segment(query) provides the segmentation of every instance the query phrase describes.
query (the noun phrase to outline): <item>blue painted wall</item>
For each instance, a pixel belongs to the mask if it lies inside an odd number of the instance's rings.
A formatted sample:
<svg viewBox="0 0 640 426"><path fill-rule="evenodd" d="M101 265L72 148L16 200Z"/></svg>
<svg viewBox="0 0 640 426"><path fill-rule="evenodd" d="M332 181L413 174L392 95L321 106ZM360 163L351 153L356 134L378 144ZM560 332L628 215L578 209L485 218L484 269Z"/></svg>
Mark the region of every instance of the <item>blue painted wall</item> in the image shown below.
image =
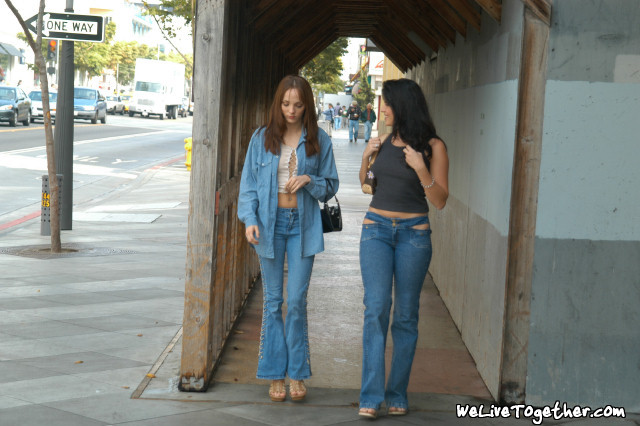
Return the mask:
<svg viewBox="0 0 640 426"><path fill-rule="evenodd" d="M538 204L532 294L528 370L526 394L528 403L543 405L557 400L600 407L606 405L623 406L630 412L640 412L640 223L640 169L637 164L640 155L640 0L554 0L552 15Z"/></svg>

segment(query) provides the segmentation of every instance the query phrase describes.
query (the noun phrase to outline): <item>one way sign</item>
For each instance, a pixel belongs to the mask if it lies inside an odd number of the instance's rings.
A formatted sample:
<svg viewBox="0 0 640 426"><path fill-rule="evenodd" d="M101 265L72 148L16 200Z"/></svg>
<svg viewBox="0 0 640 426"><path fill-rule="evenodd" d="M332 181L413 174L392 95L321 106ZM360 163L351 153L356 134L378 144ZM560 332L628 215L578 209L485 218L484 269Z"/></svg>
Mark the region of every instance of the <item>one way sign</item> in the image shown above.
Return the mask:
<svg viewBox="0 0 640 426"><path fill-rule="evenodd" d="M43 26L42 33L45 38L75 41L79 41L100 42L104 41L104 17L97 15L85 15L65 13L53 13L45 12L43 16ZM28 28L35 34L37 34L37 20L38 16L37 14L26 21Z"/></svg>

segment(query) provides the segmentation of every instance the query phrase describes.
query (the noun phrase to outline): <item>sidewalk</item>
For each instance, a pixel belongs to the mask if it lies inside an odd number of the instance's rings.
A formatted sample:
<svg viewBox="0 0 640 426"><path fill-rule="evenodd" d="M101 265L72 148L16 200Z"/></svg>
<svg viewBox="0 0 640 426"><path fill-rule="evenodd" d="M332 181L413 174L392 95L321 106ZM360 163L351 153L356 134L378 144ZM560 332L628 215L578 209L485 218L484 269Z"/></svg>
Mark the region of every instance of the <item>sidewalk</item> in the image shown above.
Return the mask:
<svg viewBox="0 0 640 426"><path fill-rule="evenodd" d="M63 246L76 250L56 257L45 256L37 249L48 246L50 238L40 236L40 220L32 220L0 232L0 384L0 426L169 425L366 425L357 415L361 344L362 294L358 263L359 226L369 201L360 191L357 174L364 141L349 145L346 129L332 132L341 182L339 197L343 211L344 231L325 236L326 251L317 257L309 295L309 320L313 373L306 403L271 403L267 396L268 383L254 379L262 300L259 284L251 294L247 306L223 354L221 364L207 393L182 393L176 390L179 363L183 306L189 185L189 174L181 161L145 171L133 184L115 191L100 200L84 200L74 207L74 231L63 231ZM374 424L505 425L531 424L529 419L456 419L455 404L490 404L489 396L433 284L428 282L422 295L421 334L410 386L411 415L400 418L380 417ZM611 419L569 422L573 425L636 425L629 417L625 420Z"/></svg>

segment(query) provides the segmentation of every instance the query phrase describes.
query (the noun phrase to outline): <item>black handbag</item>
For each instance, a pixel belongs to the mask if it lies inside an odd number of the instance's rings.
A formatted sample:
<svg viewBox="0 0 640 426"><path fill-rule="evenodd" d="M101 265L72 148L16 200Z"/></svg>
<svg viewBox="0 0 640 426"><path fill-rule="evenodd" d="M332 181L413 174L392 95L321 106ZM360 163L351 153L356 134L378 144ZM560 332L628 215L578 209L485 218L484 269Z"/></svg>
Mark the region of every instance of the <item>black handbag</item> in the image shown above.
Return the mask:
<svg viewBox="0 0 640 426"><path fill-rule="evenodd" d="M330 206L326 200L323 206L320 211L323 229L323 233L333 232L337 232L342 230L342 221L340 204L338 199L334 196L336 200L336 206Z"/></svg>

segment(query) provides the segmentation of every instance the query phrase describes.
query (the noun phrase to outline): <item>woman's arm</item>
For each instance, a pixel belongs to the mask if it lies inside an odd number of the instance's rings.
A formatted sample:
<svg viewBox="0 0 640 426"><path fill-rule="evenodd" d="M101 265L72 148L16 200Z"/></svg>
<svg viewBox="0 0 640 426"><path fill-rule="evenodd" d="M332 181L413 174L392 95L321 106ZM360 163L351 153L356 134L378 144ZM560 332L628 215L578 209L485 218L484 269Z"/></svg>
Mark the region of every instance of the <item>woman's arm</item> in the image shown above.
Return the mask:
<svg viewBox="0 0 640 426"><path fill-rule="evenodd" d="M243 167L239 191L238 206L238 218L248 227L253 226L258 224L257 218L258 200L256 176L253 167L256 162L256 144L262 144L263 140L258 134L257 130L252 137L248 148Z"/></svg>
<svg viewBox="0 0 640 426"><path fill-rule="evenodd" d="M422 155L408 146L405 147L406 161L416 172L424 189L425 194L428 200L438 209L443 209L449 196L448 183L448 177L449 161L446 148L444 144L441 140L434 138L429 141L432 148L432 155L430 163L430 172L427 168Z"/></svg>
<svg viewBox="0 0 640 426"><path fill-rule="evenodd" d="M318 134L320 146L318 169L317 175L307 174L297 177L305 181L296 190L303 188L308 191L310 195L320 201L327 201L337 193L339 185L338 174L332 147L332 143L329 137L324 131Z"/></svg>

